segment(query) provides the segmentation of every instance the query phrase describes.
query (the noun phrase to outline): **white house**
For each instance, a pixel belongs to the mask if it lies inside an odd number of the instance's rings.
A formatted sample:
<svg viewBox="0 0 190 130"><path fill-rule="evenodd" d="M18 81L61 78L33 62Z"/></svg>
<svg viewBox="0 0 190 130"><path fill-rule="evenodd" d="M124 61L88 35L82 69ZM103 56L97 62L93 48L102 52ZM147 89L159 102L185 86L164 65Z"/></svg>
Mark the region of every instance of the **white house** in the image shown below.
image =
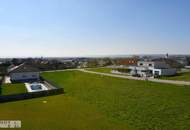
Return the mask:
<svg viewBox="0 0 190 130"><path fill-rule="evenodd" d="M12 67L14 66L8 68L8 73L10 77L10 80L13 82L21 82L34 81L39 80L40 76L39 71L38 69L29 65L24 64L20 64L22 65L16 66Z"/></svg>
<svg viewBox="0 0 190 130"><path fill-rule="evenodd" d="M143 77L159 76L171 76L176 74L176 69L170 68L166 63L157 61L139 61L137 64L137 66L133 66L129 67L131 70L131 74L133 75L137 75Z"/></svg>

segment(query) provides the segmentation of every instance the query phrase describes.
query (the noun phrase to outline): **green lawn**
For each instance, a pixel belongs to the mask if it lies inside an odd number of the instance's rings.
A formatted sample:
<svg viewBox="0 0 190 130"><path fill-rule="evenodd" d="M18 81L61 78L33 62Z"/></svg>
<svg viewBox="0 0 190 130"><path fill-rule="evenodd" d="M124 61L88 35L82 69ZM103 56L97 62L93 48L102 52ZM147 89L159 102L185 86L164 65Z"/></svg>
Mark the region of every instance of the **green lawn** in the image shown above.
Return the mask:
<svg viewBox="0 0 190 130"><path fill-rule="evenodd" d="M110 72L114 69L110 68L93 68L89 69L85 69L87 70L97 72L106 73L118 75L130 75L127 73L123 74L115 73Z"/></svg>
<svg viewBox="0 0 190 130"><path fill-rule="evenodd" d="M89 69L85 69L88 70L98 72L107 73L111 73L112 69L113 68L93 68Z"/></svg>
<svg viewBox="0 0 190 130"><path fill-rule="evenodd" d="M18 94L27 92L27 91L24 84L22 83L18 83L14 84L3 84L2 87L1 94L3 95Z"/></svg>
<svg viewBox="0 0 190 130"><path fill-rule="evenodd" d="M182 73L178 73L176 76L166 77L161 77L161 79L175 80L188 81L190 81L190 72L186 72Z"/></svg>
<svg viewBox="0 0 190 130"><path fill-rule="evenodd" d="M23 123L23 129L32 130L61 130L59 129L68 130L140 130L190 130L190 86L179 86L149 82L145 81L139 81L115 78L102 76L93 74L89 74L77 71L70 71L66 72L57 72L43 73L42 75L46 78L56 83L60 86L64 87L66 93L62 95L47 97L29 100L8 103L0 104L0 119L20 119ZM47 101L47 103L43 103L43 101Z"/></svg>

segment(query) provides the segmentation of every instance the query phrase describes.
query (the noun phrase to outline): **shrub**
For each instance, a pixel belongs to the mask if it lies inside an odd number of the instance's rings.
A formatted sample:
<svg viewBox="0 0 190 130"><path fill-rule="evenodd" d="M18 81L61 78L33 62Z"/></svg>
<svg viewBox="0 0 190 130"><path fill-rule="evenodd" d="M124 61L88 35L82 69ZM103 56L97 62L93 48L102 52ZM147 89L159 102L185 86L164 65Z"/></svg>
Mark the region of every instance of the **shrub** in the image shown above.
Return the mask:
<svg viewBox="0 0 190 130"><path fill-rule="evenodd" d="M125 68L118 68L114 70L124 73L129 73L131 71L129 69Z"/></svg>

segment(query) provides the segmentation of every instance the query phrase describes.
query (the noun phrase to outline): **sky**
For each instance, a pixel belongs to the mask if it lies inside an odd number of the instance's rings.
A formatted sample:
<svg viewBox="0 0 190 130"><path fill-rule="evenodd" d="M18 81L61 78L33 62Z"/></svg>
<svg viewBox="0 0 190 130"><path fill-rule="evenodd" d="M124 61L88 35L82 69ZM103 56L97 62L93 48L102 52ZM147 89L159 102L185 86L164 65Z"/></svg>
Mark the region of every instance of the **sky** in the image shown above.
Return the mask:
<svg viewBox="0 0 190 130"><path fill-rule="evenodd" d="M190 0L0 0L0 57L57 57L80 56L121 55L136 54L190 54Z"/></svg>

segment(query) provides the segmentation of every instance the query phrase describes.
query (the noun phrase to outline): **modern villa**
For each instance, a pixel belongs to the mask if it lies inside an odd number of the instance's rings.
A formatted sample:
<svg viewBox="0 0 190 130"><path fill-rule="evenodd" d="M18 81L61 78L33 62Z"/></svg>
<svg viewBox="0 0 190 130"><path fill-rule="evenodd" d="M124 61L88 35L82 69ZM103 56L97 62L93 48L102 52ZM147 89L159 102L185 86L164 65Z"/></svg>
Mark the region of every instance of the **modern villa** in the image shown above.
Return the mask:
<svg viewBox="0 0 190 130"><path fill-rule="evenodd" d="M132 71L131 72L130 71L131 75L136 76L134 75L138 76L145 77L150 77L165 76L171 76L176 74L176 69L170 68L169 65L166 64L166 63L158 61L139 61L137 64L137 66L131 66L128 68Z"/></svg>
<svg viewBox="0 0 190 130"><path fill-rule="evenodd" d="M9 67L8 72L8 74L10 78L11 82L22 82L35 81L39 80L40 76L39 71L38 69L32 66L28 65L24 63L18 66L13 66Z"/></svg>

